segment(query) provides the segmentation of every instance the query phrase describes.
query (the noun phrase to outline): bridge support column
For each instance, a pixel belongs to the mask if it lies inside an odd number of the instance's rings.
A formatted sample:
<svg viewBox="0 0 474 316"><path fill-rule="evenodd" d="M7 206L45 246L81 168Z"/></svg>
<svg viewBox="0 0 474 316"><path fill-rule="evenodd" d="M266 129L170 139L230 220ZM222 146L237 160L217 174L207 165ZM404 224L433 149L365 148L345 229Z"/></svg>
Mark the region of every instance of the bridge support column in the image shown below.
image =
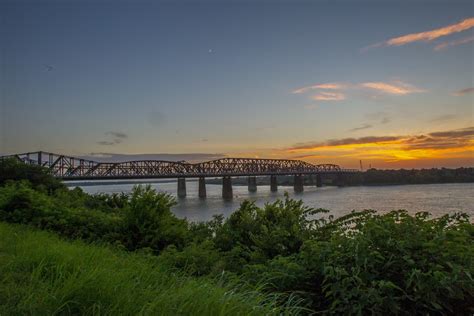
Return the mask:
<svg viewBox="0 0 474 316"><path fill-rule="evenodd" d="M205 178L203 177L199 177L199 198L206 198L207 194L206 189Z"/></svg>
<svg viewBox="0 0 474 316"><path fill-rule="evenodd" d="M248 179L248 191L251 192L255 192L257 191L257 187L256 178L255 176L249 176Z"/></svg>
<svg viewBox="0 0 474 316"><path fill-rule="evenodd" d="M304 181L303 175L299 174L298 174L294 176L294 191L297 193L303 192L304 190L304 185L303 181Z"/></svg>
<svg viewBox="0 0 474 316"><path fill-rule="evenodd" d="M344 174L338 174L336 177L336 185L340 187L342 187L346 185L345 176Z"/></svg>
<svg viewBox="0 0 474 316"><path fill-rule="evenodd" d="M186 197L186 183L185 178L178 178L177 186L178 194L177 194L179 198L183 198Z"/></svg>
<svg viewBox="0 0 474 316"><path fill-rule="evenodd" d="M322 177L321 174L317 174L316 177L316 186L318 187L322 187L323 185L322 181Z"/></svg>
<svg viewBox="0 0 474 316"><path fill-rule="evenodd" d="M232 184L231 177L229 176L224 176L223 179L222 195L223 199L229 200L233 198Z"/></svg>
<svg viewBox="0 0 474 316"><path fill-rule="evenodd" d="M276 192L278 190L277 185L277 176L275 175L271 175L270 178L270 188L271 192Z"/></svg>

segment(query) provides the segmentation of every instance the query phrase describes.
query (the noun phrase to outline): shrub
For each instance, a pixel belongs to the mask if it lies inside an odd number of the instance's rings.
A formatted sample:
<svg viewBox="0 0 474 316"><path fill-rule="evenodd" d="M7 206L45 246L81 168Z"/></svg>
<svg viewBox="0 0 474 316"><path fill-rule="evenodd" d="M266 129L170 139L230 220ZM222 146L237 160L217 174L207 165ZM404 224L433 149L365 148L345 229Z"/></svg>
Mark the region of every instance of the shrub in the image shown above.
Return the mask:
<svg viewBox="0 0 474 316"><path fill-rule="evenodd" d="M222 272L223 268L223 264L220 253L214 248L214 244L208 240L201 243L197 243L193 242L180 251L173 245L166 248L160 255L160 260L168 266L177 268L185 272L190 275L200 276Z"/></svg>
<svg viewBox="0 0 474 316"><path fill-rule="evenodd" d="M61 181L49 174L47 169L36 165L28 165L14 158L5 158L0 160L0 186L4 185L8 181L28 180L35 188L43 188L48 192L52 192L60 188L65 188Z"/></svg>
<svg viewBox="0 0 474 316"><path fill-rule="evenodd" d="M448 215L431 220L425 212L411 217L406 211L395 211L385 215L374 215L371 211L354 214L349 221L339 221L339 228L332 230L331 236L327 241L315 239L306 240L299 253L289 257L277 257L261 265L251 265L246 268L246 272L249 277L269 281L272 290L297 292L307 299L313 310L330 314L438 314L468 315L474 311L474 283L472 277L474 269L473 225L469 223L465 215Z"/></svg>
<svg viewBox="0 0 474 316"><path fill-rule="evenodd" d="M20 181L18 182L10 182L5 186L0 188L0 220L14 223L31 224L38 224L39 219L45 216L53 207L53 200L49 197L42 193L32 189L30 183L27 181Z"/></svg>
<svg viewBox="0 0 474 316"><path fill-rule="evenodd" d="M285 200L279 200L273 203L268 203L262 208L257 207L254 203L247 201L243 202L238 210L230 215L223 225L217 230L215 240L216 246L223 251L236 252L241 252L248 261L258 263L272 258L278 255L284 256L297 253L305 240L310 238L313 233L313 229L319 225L320 220L310 219L308 218L327 211L323 210L317 210L304 206L302 202L290 199L287 194Z"/></svg>
<svg viewBox="0 0 474 316"><path fill-rule="evenodd" d="M175 200L169 195L165 193L158 193L148 185L146 186L135 186L131 194L130 201L125 208L124 213L124 224L123 228L124 244L129 250L133 250L146 247L158 252L169 245L174 245L179 248L182 248L190 238L187 220L177 218L171 211L171 207L175 204Z"/></svg>

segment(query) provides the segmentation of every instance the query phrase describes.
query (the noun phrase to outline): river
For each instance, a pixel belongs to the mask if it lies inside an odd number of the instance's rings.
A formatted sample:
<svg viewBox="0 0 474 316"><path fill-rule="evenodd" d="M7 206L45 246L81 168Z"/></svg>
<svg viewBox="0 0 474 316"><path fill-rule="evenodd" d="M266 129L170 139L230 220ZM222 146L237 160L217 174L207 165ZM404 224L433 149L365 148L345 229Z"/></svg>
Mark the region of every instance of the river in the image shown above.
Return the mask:
<svg viewBox="0 0 474 316"><path fill-rule="evenodd" d="M198 181L187 180L187 198L177 199L177 204L172 210L178 217L187 218L193 221L203 221L211 219L213 215L218 214L230 215L246 199L252 200L260 206L267 202L271 202L284 197L284 192L288 192L290 197L303 200L306 206L328 209L336 217L346 214L353 210L373 209L381 212L385 212L396 209L405 209L411 213L422 211L430 212L434 216L461 211L470 214L474 219L474 183L452 184L395 185L389 186L371 186L341 187L327 186L320 188L306 185L303 193L295 194L292 187L278 186L278 192L271 192L269 186L258 186L257 193L250 193L246 186L233 186L234 200L226 201L222 199L221 185L206 184L207 199L198 199ZM128 182L123 184L116 181L109 183L91 181L90 183L68 183L70 187L79 186L86 192L93 194L98 193L130 192L135 184ZM156 190L167 192L175 196L177 186L176 182L161 182L150 183Z"/></svg>

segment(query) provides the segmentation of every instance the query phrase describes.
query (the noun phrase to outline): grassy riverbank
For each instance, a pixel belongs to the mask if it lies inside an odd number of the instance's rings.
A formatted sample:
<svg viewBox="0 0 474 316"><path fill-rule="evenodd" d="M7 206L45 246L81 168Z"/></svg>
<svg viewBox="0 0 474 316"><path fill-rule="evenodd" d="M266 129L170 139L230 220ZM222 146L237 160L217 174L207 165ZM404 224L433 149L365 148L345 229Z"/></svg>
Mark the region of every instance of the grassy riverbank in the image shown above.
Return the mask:
<svg viewBox="0 0 474 316"><path fill-rule="evenodd" d="M155 257L139 254L132 254L102 246L88 245L78 241L64 241L50 233L36 231L23 226L0 223L0 315L50 315L59 314L114 315L118 314L131 315L141 314L152 315L265 315L278 314L291 311L276 306L276 299L258 292L220 284L218 279L193 278L165 267Z"/></svg>

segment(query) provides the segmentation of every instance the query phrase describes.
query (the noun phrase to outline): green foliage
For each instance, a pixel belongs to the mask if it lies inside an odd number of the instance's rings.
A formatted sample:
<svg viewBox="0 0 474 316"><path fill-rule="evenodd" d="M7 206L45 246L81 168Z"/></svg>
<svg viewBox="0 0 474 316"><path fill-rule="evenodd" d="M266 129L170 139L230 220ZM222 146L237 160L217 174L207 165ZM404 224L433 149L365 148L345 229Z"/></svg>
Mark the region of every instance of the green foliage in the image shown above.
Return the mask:
<svg viewBox="0 0 474 316"><path fill-rule="evenodd" d="M49 195L42 191L35 190L27 180L18 182L10 182L0 188L0 219L7 222L27 224L43 229L52 230L66 237L121 244L130 250L148 248L158 252L169 245L174 245L181 249L191 239L187 221L175 217L171 211L174 201L169 195L156 192L148 186L144 187L138 186L133 190L131 196L124 199L123 195L106 197L105 195L93 196L86 194L80 189L68 190L58 189L53 195ZM87 208L86 205L94 205L94 208Z"/></svg>
<svg viewBox="0 0 474 316"><path fill-rule="evenodd" d="M194 242L185 247L181 252L174 245L167 248L160 255L160 260L168 266L177 268L187 273L187 274L199 276L219 273L223 270L224 262L222 261L221 254L216 250L212 241L208 240L201 243L196 243Z"/></svg>
<svg viewBox="0 0 474 316"><path fill-rule="evenodd" d="M175 203L174 199L166 193L158 193L148 185L144 187L140 186L135 187L130 197L130 201L124 211L124 229L123 233L125 246L131 250L147 247L157 252L172 244L182 249L189 237L188 225L186 220L176 218L170 209Z"/></svg>
<svg viewBox="0 0 474 316"><path fill-rule="evenodd" d="M305 241L299 253L290 257L278 257L262 265L247 266L247 274L254 278L260 277L271 282L271 288L278 291L291 291L299 293L310 302L312 309L331 314L372 314L393 313L426 314L438 313L462 315L472 313L474 309L474 283L472 277L474 269L473 225L469 223L466 215L448 215L435 219L430 219L425 212L412 217L405 211L395 211L385 215L376 215L372 212L356 213L333 226L330 239L321 241L316 239Z"/></svg>
<svg viewBox="0 0 474 316"><path fill-rule="evenodd" d="M10 182L5 186L0 188L0 220L16 223L33 224L39 224L38 219L51 210L54 203L51 198L40 192L33 190L29 182L25 181L18 182Z"/></svg>
<svg viewBox="0 0 474 316"><path fill-rule="evenodd" d="M266 204L263 208L256 207L254 203L247 201L243 202L239 209L230 215L223 225L216 231L215 244L221 251L233 253L240 252L242 257L249 262L263 262L278 255L289 255L298 252L301 246L305 240L310 238L313 232L313 228L318 226L320 221L316 220L310 220L309 217L327 211L321 210L315 210L304 206L302 202L290 199L287 194L284 200L279 200L273 203Z"/></svg>
<svg viewBox="0 0 474 316"><path fill-rule="evenodd" d="M57 199L42 192L34 190L29 183L25 181L10 183L0 188L0 219L7 222L27 224L38 228L56 231L62 235L71 238L79 238L94 241L112 241L118 238L118 229L123 221L116 215L105 213L83 208L70 208L68 203L63 204L61 200Z"/></svg>
<svg viewBox="0 0 474 316"><path fill-rule="evenodd" d="M44 190L51 192L57 189L66 187L60 181L56 179L47 172L47 169L36 165L28 165L14 158L7 158L3 159L0 159L0 186L5 184L8 181L28 180L35 188Z"/></svg>
<svg viewBox="0 0 474 316"><path fill-rule="evenodd" d="M234 284L224 284L205 278L191 278L180 273L170 271L154 258L139 254L132 254L104 247L84 244L80 242L65 242L48 233L28 230L23 227L0 223L0 315L289 315L298 314L299 309L295 306L285 307L278 307L275 296L265 295L254 290L246 290Z"/></svg>

